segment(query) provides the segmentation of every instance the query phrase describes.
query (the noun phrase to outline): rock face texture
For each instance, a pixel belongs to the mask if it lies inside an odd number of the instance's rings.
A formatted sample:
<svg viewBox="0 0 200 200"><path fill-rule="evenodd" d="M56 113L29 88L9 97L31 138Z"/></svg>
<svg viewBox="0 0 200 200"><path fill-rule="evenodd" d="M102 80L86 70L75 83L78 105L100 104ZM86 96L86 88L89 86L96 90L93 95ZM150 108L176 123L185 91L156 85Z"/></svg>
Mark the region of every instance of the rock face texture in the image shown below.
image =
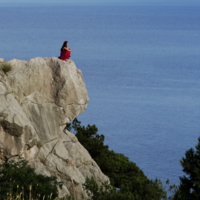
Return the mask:
<svg viewBox="0 0 200 200"><path fill-rule="evenodd" d="M82 186L86 178L92 176L100 183L107 181L108 179L101 171L96 163L92 159L87 151L78 141L75 135L64 129L65 125L85 110L89 99L85 85L83 80L81 71L77 69L72 60L62 61L57 58L35 58L28 61L23 61L14 59L8 62L13 66L12 70L6 74L0 70L0 162L4 162L19 156L24 157L36 170L36 172L46 175L54 175L65 184L59 195L69 194L74 195L77 200L86 199L86 194Z"/></svg>

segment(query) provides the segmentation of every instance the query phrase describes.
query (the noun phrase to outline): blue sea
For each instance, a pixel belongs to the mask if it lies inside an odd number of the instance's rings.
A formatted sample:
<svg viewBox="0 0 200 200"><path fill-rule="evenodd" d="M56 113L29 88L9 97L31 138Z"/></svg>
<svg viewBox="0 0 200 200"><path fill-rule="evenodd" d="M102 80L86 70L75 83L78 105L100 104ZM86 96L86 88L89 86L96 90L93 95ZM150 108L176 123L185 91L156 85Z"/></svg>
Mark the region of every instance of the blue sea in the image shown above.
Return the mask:
<svg viewBox="0 0 200 200"><path fill-rule="evenodd" d="M114 152L122 153L139 166L150 179L158 178L164 181L169 178L172 184L179 184L179 176L183 175L180 161L188 148L194 148L200 135L200 10L200 6L104 6L52 5L39 4L29 5L20 4L12 5L0 4L0 57L8 61L14 58L26 60L36 57L54 57L59 56L59 51L63 42L67 40L72 51L72 59L82 71L89 95L90 100L87 110L78 117L83 125L94 124L98 127L99 133L105 135L105 142Z"/></svg>

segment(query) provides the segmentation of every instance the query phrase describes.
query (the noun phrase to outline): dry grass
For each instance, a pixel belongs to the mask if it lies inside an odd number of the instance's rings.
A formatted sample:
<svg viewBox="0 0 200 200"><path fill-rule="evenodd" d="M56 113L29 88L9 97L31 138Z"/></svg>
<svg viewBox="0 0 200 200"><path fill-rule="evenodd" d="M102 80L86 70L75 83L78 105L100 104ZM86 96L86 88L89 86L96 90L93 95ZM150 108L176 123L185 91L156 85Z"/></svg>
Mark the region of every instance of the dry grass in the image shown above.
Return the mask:
<svg viewBox="0 0 200 200"><path fill-rule="evenodd" d="M45 200L74 200L74 198L70 196L66 196L62 198L56 197L57 198L52 198L52 194L51 194L48 196L42 196L39 194L34 194L34 192L32 190L32 186L29 186L29 197L28 199L24 197L24 190L23 186L22 188L17 187L17 194L15 195L12 194L12 191L9 192L11 193L7 193L7 195L6 199L3 200L42 200L40 199Z"/></svg>

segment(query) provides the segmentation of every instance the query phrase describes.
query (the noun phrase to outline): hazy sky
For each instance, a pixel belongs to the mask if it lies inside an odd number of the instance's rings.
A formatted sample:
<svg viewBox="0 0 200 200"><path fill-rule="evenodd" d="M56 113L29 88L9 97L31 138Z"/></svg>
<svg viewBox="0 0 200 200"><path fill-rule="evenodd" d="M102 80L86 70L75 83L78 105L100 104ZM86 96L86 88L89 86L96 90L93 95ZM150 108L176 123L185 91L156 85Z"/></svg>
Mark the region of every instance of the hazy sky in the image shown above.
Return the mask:
<svg viewBox="0 0 200 200"><path fill-rule="evenodd" d="M130 4L133 5L180 5L178 6L187 5L200 5L200 0L0 0L0 6L2 2L3 3L16 3L14 4L21 3L33 3L37 2L44 3L61 3L68 4L66 3L75 4L83 4L87 5L92 4L110 4L117 5L115 4L122 5Z"/></svg>

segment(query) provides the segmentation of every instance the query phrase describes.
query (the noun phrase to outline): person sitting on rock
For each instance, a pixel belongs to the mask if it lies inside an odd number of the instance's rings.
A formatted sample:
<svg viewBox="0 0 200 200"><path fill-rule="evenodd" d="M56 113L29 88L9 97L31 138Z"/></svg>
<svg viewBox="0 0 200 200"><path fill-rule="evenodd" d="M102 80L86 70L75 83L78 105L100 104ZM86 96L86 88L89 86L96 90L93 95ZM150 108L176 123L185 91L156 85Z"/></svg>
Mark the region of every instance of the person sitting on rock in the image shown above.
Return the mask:
<svg viewBox="0 0 200 200"><path fill-rule="evenodd" d="M62 60L66 60L70 58L71 50L71 49L67 47L68 45L68 41L65 41L62 46L60 52L60 57L57 57Z"/></svg>

